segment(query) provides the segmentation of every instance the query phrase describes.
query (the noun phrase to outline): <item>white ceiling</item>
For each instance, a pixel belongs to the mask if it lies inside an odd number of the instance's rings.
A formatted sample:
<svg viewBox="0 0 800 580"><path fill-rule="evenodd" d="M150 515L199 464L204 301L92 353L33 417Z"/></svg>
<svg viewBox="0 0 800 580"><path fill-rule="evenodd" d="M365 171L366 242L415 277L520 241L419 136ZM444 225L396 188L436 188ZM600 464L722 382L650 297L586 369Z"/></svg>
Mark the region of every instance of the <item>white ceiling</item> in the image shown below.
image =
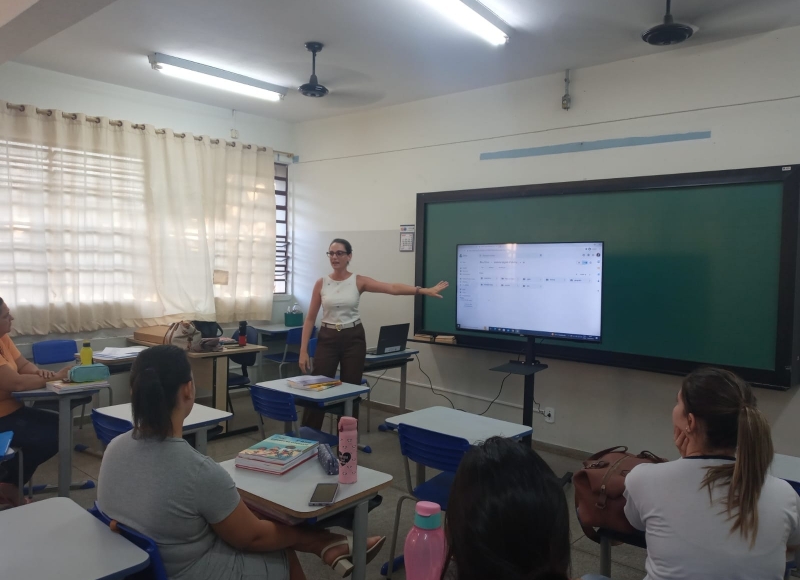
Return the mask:
<svg viewBox="0 0 800 580"><path fill-rule="evenodd" d="M16 57L18 62L74 75L293 122L405 102L538 76L570 68L584 67L667 50L649 46L640 39L641 31L661 21L666 3L662 0L489 0L483 1L514 29L509 45L495 48L444 19L420 0L119 0ZM698 33L683 46L734 38L800 25L799 0L674 0L671 7L676 20L700 27ZM308 80L312 60L303 43L312 39L326 44L317 61L318 80L332 91L325 99L310 99L291 90L283 102L269 103L203 87L157 74L149 68L147 53L159 52L217 67L284 86L296 87Z"/></svg>

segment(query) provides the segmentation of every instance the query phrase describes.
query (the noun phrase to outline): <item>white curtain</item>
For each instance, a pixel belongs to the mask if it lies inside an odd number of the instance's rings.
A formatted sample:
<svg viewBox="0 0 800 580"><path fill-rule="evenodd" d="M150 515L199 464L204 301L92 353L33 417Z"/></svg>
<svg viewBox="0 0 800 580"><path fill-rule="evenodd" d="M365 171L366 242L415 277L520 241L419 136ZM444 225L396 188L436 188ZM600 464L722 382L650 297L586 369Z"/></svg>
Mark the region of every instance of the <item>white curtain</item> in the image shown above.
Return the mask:
<svg viewBox="0 0 800 580"><path fill-rule="evenodd" d="M0 100L0 296L11 306L17 334L41 334L160 324L182 319L229 321L271 318L275 248L274 164L272 150L185 135L129 123L56 111L38 112L27 104L22 111Z"/></svg>

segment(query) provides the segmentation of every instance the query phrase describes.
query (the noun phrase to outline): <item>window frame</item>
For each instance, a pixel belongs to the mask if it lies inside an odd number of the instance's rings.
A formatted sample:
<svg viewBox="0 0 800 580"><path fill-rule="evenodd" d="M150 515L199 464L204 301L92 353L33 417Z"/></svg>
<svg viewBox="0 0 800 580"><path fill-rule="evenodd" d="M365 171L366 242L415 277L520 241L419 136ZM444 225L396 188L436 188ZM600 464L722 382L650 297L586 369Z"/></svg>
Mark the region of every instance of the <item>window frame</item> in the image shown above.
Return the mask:
<svg viewBox="0 0 800 580"><path fill-rule="evenodd" d="M283 191L278 191L277 186L275 189L276 203L276 215L275 219L276 227L276 233L275 244L276 248L275 269L273 288L273 293L277 295L285 295L289 294L290 258L289 221L289 212L288 208L289 202L289 163L283 163L275 162L275 182L283 182L285 185ZM279 224L283 224L285 231L285 235L278 235L278 228ZM278 176L278 167L284 167L286 177ZM285 199L285 205L278 204L277 196L283 196ZM278 219L278 215L280 211L284 212L284 220ZM278 284L283 282L283 291L278 291Z"/></svg>

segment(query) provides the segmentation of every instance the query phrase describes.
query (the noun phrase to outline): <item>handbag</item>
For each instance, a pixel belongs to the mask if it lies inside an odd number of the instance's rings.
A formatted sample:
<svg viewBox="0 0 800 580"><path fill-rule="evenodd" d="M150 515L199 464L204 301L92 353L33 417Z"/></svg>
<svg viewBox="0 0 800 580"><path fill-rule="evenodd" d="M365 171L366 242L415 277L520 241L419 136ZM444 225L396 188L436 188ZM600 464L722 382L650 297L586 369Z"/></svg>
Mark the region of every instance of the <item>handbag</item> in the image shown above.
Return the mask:
<svg viewBox="0 0 800 580"><path fill-rule="evenodd" d="M183 320L170 325L164 337L164 344L170 344L175 345L189 352L218 352L223 350L222 346L219 342L219 338L202 338L196 327L192 322Z"/></svg>
<svg viewBox="0 0 800 580"><path fill-rule="evenodd" d="M600 537L595 528L603 528L622 533L635 533L639 532L628 521L624 513L625 499L623 495L625 488L625 476L636 466L643 463L663 463L667 461L648 451L643 451L637 455L629 454L627 446L617 446L596 453L583 462L583 468L574 474L573 481L575 492L575 502L579 521L587 537L599 543Z"/></svg>

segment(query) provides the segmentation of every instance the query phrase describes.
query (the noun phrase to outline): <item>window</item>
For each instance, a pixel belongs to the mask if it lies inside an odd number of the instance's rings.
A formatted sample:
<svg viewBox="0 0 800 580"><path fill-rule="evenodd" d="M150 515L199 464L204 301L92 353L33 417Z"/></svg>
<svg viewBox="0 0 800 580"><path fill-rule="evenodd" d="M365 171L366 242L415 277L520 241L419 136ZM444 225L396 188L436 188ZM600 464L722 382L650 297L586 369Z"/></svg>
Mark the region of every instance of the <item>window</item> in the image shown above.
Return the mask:
<svg viewBox="0 0 800 580"><path fill-rule="evenodd" d="M274 284L274 294L286 294L288 286L289 266L288 212L288 164L275 163L275 176L274 180L276 209L276 254Z"/></svg>

